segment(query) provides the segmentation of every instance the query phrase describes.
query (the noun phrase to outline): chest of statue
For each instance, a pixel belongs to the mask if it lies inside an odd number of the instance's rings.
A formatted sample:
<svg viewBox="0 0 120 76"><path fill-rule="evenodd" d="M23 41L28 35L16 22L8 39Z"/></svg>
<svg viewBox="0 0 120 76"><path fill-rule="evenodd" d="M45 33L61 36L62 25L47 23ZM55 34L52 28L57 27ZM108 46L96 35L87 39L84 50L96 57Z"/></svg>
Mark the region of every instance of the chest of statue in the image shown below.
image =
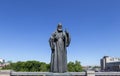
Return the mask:
<svg viewBox="0 0 120 76"><path fill-rule="evenodd" d="M56 33L56 38L57 40L62 39L64 39L65 36L64 36L63 32L59 33Z"/></svg>

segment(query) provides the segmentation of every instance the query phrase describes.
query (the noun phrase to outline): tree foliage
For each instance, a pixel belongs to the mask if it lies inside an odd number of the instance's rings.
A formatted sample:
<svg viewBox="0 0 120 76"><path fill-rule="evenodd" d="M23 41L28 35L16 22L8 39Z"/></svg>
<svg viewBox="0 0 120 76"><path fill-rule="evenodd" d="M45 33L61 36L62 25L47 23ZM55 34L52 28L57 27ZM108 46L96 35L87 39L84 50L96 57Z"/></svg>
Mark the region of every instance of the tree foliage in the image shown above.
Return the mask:
<svg viewBox="0 0 120 76"><path fill-rule="evenodd" d="M29 72L38 72L43 71L41 72L46 72L50 70L50 64L44 63L46 62L33 61L29 61L23 62L19 61L15 63L12 63L12 62L8 65L3 67L2 69L10 69L16 71L21 71L26 72L24 71ZM69 62L68 65L68 71L73 72L78 72L82 71L82 68L79 61L74 61L76 62Z"/></svg>
<svg viewBox="0 0 120 76"><path fill-rule="evenodd" d="M35 61L29 61L23 62L19 61L15 63L9 63L11 64L4 67L2 68L5 69L11 69L15 71L24 71L31 72L44 71L49 71L49 67L50 65L43 62Z"/></svg>
<svg viewBox="0 0 120 76"><path fill-rule="evenodd" d="M79 61L74 61L76 62L69 62L68 65L68 71L71 72L81 72L82 71L82 67Z"/></svg>

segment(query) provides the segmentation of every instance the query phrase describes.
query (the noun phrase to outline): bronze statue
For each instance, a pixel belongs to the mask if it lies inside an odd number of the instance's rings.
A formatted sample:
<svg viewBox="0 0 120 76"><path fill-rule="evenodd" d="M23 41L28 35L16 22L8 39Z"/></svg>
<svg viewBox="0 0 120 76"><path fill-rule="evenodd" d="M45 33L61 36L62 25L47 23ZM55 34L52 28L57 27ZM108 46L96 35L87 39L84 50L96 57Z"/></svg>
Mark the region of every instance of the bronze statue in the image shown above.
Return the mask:
<svg viewBox="0 0 120 76"><path fill-rule="evenodd" d="M67 72L67 51L66 47L68 47L70 43L71 40L70 37L69 33L65 30L66 31L63 31L62 26L63 25L59 23L57 27L57 29L51 36L49 40L49 42L51 49L52 53L51 51L51 59L50 68L51 66L50 71L52 72L56 72L60 73Z"/></svg>

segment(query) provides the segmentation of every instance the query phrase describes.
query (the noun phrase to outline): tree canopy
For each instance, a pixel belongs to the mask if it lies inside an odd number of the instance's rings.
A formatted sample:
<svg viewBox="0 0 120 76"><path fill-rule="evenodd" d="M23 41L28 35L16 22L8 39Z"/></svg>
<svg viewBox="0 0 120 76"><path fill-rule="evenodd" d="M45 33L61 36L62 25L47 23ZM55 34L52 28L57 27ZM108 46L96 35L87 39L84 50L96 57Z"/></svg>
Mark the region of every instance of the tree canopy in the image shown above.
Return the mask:
<svg viewBox="0 0 120 76"><path fill-rule="evenodd" d="M24 61L19 61L14 63L12 62L8 65L5 66L1 69L8 69L16 71L21 71L26 72L24 71L29 72L41 72L39 71L44 72L50 71L50 64L48 64L44 62L34 61L35 60L31 61L27 61L23 62ZM82 69L81 65L79 61L74 61L76 62L70 62L67 64L68 68L68 71L71 72L78 72L82 71Z"/></svg>

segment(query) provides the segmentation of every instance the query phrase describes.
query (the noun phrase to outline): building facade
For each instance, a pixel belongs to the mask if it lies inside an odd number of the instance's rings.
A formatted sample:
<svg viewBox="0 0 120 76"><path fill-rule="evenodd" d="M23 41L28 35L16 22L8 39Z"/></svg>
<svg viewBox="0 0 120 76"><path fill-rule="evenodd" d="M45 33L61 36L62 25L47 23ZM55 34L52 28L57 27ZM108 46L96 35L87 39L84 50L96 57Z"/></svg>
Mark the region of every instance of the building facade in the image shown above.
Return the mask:
<svg viewBox="0 0 120 76"><path fill-rule="evenodd" d="M0 63L5 63L5 60L1 58L0 59Z"/></svg>
<svg viewBox="0 0 120 76"><path fill-rule="evenodd" d="M0 68L4 66L5 64L5 60L1 58L0 59Z"/></svg>
<svg viewBox="0 0 120 76"><path fill-rule="evenodd" d="M104 71L120 71L120 58L116 58L108 56L104 56L100 61L101 66L101 70Z"/></svg>

